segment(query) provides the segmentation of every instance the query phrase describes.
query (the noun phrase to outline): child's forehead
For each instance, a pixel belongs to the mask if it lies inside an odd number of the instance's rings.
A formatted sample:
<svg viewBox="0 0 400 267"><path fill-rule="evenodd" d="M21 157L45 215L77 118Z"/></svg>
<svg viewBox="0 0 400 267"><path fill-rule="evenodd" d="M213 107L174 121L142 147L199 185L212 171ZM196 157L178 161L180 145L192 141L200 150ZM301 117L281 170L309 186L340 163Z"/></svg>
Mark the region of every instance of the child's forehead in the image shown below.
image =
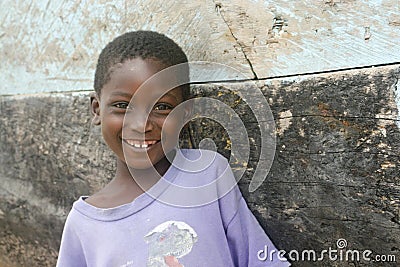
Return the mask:
<svg viewBox="0 0 400 267"><path fill-rule="evenodd" d="M163 83L177 81L177 77L179 77L179 73L172 67L166 65L160 61L152 59L146 59L136 58L124 62L115 64L114 66L110 67L110 78L116 81L128 81L134 79L143 83Z"/></svg>
<svg viewBox="0 0 400 267"><path fill-rule="evenodd" d="M167 67L167 66L160 61L152 59L132 58L134 59L129 59L122 62L116 64L110 67L110 74L116 74L119 76L129 76L133 75L138 76L151 76L161 71Z"/></svg>
<svg viewBox="0 0 400 267"><path fill-rule="evenodd" d="M117 63L110 70L110 82L114 87L125 86L139 86L137 85L148 87L162 87L172 89L180 86L180 74L172 67L170 68L161 62L153 59L146 59L137 58L121 63Z"/></svg>

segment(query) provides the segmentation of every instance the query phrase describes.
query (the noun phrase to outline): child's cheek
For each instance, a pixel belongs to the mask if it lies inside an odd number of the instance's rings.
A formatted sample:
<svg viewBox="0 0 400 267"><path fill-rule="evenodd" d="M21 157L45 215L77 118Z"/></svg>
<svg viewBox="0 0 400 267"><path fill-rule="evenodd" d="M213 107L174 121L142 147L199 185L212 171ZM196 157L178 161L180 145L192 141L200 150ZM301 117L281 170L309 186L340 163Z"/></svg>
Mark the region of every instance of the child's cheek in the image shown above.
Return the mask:
<svg viewBox="0 0 400 267"><path fill-rule="evenodd" d="M108 116L103 117L103 119L101 123L101 129L103 138L107 145L119 156L121 156L121 139L120 141L121 133L121 129L123 121L123 116L108 115Z"/></svg>
<svg viewBox="0 0 400 267"><path fill-rule="evenodd" d="M183 116L180 115L182 114L175 113L174 114L167 117L164 121L162 129L162 136L164 145L167 145L169 149L173 148L174 147L178 144L180 132L183 126Z"/></svg>

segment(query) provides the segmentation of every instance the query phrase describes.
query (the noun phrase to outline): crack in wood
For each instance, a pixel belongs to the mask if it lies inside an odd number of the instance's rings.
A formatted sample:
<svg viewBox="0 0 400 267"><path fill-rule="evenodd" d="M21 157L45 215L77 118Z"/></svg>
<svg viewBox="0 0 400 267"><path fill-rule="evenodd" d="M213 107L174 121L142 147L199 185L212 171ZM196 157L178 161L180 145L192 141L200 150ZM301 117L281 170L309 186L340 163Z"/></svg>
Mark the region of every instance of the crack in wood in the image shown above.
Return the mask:
<svg viewBox="0 0 400 267"><path fill-rule="evenodd" d="M359 150L355 150L331 151L325 151L309 152L293 150L289 150L285 149L283 150L279 150L280 153L289 153L291 154L289 155L294 157L293 153L301 154L306 155L322 155L329 154L327 155L334 154L345 154L358 153L374 155L390 156L391 157L400 158L400 155L392 154L388 153L370 152L371 151L366 152Z"/></svg>
<svg viewBox="0 0 400 267"><path fill-rule="evenodd" d="M396 77L396 80L394 84L393 83L393 88L395 95L395 102L397 109L397 115L399 119L397 120L396 124L400 129L400 81L399 77Z"/></svg>
<svg viewBox="0 0 400 267"><path fill-rule="evenodd" d="M289 116L277 117L277 120L280 120L294 118L314 117L333 118L341 120L339 119L354 119L354 120L358 119L362 119L381 120L393 121L395 122L400 121L400 119L396 119L380 117L359 116L337 116L329 115L309 114L303 114L301 115L295 115ZM379 116L379 114L376 115Z"/></svg>
<svg viewBox="0 0 400 267"><path fill-rule="evenodd" d="M311 72L302 72L286 75L278 75L266 77L259 78L245 79L235 79L219 80L215 80L196 82L192 82L189 84L197 85L213 83L238 83L242 82L261 81L266 81L278 79L294 78L295 77L316 75L327 74L337 73L349 71L370 69L384 67L390 67L392 66L400 68L400 60L395 62L385 63L381 64L367 65L359 66L355 67L341 68ZM383 77L378 75L377 75L377 77Z"/></svg>
<svg viewBox="0 0 400 267"><path fill-rule="evenodd" d="M351 222L359 222L367 224L371 223L368 221L360 219L346 218L340 219L342 218L331 218L315 216L307 216L307 218L312 219L325 220L330 221L334 221ZM383 225L379 225L379 227L387 229L398 229L398 226L390 227L385 226Z"/></svg>
<svg viewBox="0 0 400 267"><path fill-rule="evenodd" d="M240 49L244 56L246 61L248 62L250 68L252 73L253 73L254 77L253 79L258 80L258 77L251 62L246 53L244 50L245 47L239 40L235 35L232 30L227 21L223 15L222 7L221 3L216 3L218 2L213 1L215 5L215 8L222 19L227 26L232 36L235 40L238 45L239 45Z"/></svg>
<svg viewBox="0 0 400 267"><path fill-rule="evenodd" d="M307 186L335 186L339 187L352 188L359 189L361 185L357 184L352 185L350 184L340 184L332 182L324 181L303 182L301 181L282 181L276 182L268 181L268 184L272 185L276 184L281 185L287 185L300 186L298 185ZM381 188L378 186L366 186L362 189L369 190L376 190ZM314 208L312 207L306 207L309 208ZM394 187L398 187L400 186L396 186Z"/></svg>

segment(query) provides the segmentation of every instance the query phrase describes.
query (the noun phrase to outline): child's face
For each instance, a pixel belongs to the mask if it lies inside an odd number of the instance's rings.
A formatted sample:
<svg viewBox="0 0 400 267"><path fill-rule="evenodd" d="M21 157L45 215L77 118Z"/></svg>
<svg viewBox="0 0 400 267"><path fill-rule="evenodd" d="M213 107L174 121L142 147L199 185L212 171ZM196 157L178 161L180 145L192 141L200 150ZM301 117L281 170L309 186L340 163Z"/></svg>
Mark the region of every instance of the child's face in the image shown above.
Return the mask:
<svg viewBox="0 0 400 267"><path fill-rule="evenodd" d="M178 105L183 101L181 88L175 88L167 92L153 105L155 101L154 92L161 92L156 87L146 86L138 90L141 85L149 78L166 67L159 61L148 59L144 60L140 58L135 58L113 67L109 80L104 86L101 91L101 96L92 102L92 106L95 115L100 123L104 140L117 156L130 167L136 169L147 169L157 164L171 149L175 147L177 138L183 118L182 112L172 118L166 119L174 107ZM161 144L161 135L163 131L163 134L164 150ZM134 101L130 101L135 94ZM128 104L131 104L128 110Z"/></svg>

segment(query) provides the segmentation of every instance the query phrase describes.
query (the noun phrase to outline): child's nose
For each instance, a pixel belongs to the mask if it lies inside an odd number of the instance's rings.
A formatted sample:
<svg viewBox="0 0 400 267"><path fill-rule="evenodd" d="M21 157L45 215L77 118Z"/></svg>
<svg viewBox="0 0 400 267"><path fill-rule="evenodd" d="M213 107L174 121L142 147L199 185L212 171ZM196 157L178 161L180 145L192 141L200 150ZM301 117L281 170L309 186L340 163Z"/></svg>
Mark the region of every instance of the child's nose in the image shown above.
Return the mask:
<svg viewBox="0 0 400 267"><path fill-rule="evenodd" d="M124 124L124 129L128 130L129 131L134 131L140 133L144 133L152 130L153 128L153 123L152 123L150 118L150 114L143 111L135 110L128 110L125 115Z"/></svg>

